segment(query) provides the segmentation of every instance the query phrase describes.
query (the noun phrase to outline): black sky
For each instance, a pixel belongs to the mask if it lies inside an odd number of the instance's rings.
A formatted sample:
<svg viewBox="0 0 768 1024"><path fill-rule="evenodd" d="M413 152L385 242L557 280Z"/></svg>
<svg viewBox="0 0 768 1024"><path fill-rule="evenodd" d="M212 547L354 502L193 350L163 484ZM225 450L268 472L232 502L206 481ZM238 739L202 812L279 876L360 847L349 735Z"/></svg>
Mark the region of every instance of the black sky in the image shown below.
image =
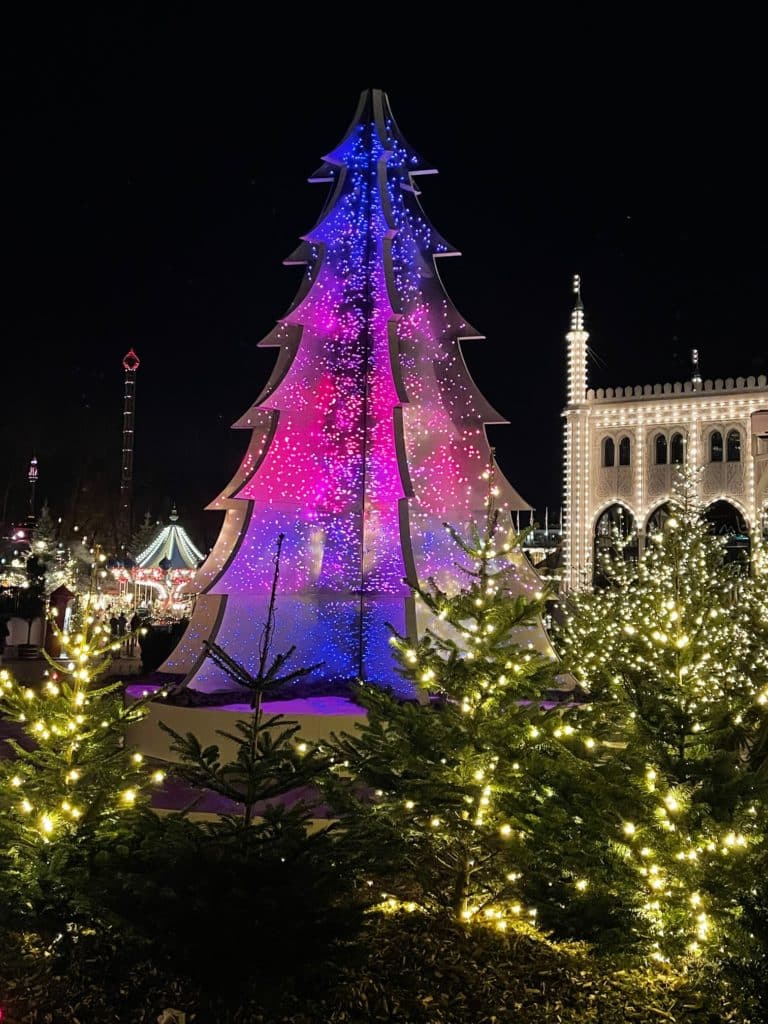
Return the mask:
<svg viewBox="0 0 768 1024"><path fill-rule="evenodd" d="M404 135L441 173L422 182L424 211L464 257L440 264L448 291L468 320L487 334L487 341L465 344L465 357L479 386L511 425L492 432L502 468L535 507L559 507L564 354L572 272L582 273L591 345L601 359L589 371L596 386L684 379L690 347L698 345L705 377L766 372L768 249L761 73L742 49L748 25L736 44L716 36L646 45L618 25L598 40L587 26L554 40L551 26L507 40L500 51L459 23L447 40L399 27L398 42L353 54L327 30L303 50L247 18L170 5L161 14L128 10L28 26L7 38L2 209L3 280L0 499L10 516L24 513L26 464L33 451L41 461L40 495L66 516L77 481L94 477L117 488L120 441L122 354L133 345L139 354L136 462L137 511L164 515L173 497L204 545L214 540L219 519L200 510L229 480L246 446L246 435L227 429L260 392L275 355L255 345L291 303L298 273L280 264L319 213L324 193L304 180L343 134L363 86L385 87Z"/></svg>

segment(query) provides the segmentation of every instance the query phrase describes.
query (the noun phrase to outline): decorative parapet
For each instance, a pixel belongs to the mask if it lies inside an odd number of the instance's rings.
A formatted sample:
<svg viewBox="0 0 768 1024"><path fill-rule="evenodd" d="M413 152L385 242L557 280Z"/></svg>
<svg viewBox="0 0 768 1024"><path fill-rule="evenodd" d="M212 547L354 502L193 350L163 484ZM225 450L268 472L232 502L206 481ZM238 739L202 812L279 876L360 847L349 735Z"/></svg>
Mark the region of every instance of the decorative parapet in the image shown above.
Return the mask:
<svg viewBox="0 0 768 1024"><path fill-rule="evenodd" d="M704 380L700 387L694 387L693 381L659 383L621 387L588 389L586 393L586 402L600 401L629 400L679 395L698 394L710 392L741 392L768 388L768 379L764 373L756 377L720 378Z"/></svg>

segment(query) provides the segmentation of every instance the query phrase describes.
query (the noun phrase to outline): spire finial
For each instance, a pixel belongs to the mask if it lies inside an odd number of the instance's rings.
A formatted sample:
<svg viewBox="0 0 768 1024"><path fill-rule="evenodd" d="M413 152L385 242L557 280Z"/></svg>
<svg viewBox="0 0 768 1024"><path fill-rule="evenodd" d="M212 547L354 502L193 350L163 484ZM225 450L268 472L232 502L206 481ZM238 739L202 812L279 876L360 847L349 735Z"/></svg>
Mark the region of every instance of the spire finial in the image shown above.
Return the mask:
<svg viewBox="0 0 768 1024"><path fill-rule="evenodd" d="M580 274L574 274L572 288L576 298L573 310L571 314L571 322L570 327L572 331L580 331L584 330L584 308L581 293L581 278Z"/></svg>
<svg viewBox="0 0 768 1024"><path fill-rule="evenodd" d="M568 361L567 371L568 391L568 402L571 404L583 402L586 396L587 380L587 359L589 334L585 328L584 317L584 309L581 292L581 274L574 274L572 281L572 290L575 296L575 303L570 316L570 327L566 334Z"/></svg>
<svg viewBox="0 0 768 1024"><path fill-rule="evenodd" d="M694 390L699 390L702 385L702 379L699 366L699 355L697 347L691 350L692 372L692 382Z"/></svg>

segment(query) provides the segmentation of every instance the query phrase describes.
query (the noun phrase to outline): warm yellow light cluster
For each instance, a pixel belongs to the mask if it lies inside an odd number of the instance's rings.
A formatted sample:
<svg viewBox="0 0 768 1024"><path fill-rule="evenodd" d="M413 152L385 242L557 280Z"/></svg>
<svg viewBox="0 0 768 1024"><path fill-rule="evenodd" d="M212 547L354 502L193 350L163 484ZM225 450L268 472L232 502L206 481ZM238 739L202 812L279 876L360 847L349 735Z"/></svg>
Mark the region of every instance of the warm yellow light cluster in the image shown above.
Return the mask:
<svg viewBox="0 0 768 1024"><path fill-rule="evenodd" d="M536 685L528 683L545 659L532 650L519 646L513 638L508 590L515 568L516 539L497 536L495 527L466 543L451 527L447 527L471 561L472 584L465 593L452 596L436 591L421 594L438 621L445 623L460 646L459 667L449 659L450 643L433 633L415 644L397 636L392 639L408 676L426 690L444 694L450 706L460 713L469 743L438 762L445 767L442 785L463 794L460 801L431 800L420 791L400 793L396 805L381 790L375 794L389 814L399 806L408 830L421 833L444 865L455 865L461 898L452 897L453 909L462 921L480 920L503 932L513 919L534 923L538 913L521 899L523 875L515 866L517 846L527 840L529 826L504 811L506 794L518 787L524 791L529 787L524 765L515 760L507 764L486 740L486 729L519 693L539 694ZM514 733L522 756L525 746L533 748L552 741L553 722L536 720L521 711ZM536 579L525 583L533 621L546 597ZM488 486L487 508L489 525L493 519L494 477L490 470L481 475ZM597 741L589 735L579 736L586 748L597 747ZM583 893L586 880L574 880L574 896ZM568 735L581 732L577 724L566 725ZM395 897L389 896L391 908L401 906Z"/></svg>
<svg viewBox="0 0 768 1024"><path fill-rule="evenodd" d="M768 590L763 551L756 538L750 574L724 562L724 539L712 537L684 479L678 506L637 564L608 557L604 567L609 583L605 589L571 598L573 612L561 630L560 643L570 669L592 693L592 701L574 714L617 741L608 745L628 752L620 757L629 765L646 750L648 759L644 768L637 766L636 791L649 794L650 803L637 800L641 818L617 826L622 841L648 894L640 909L656 931L654 958L665 962L682 941L689 954L699 955L704 943L727 940L729 918L739 911L726 901L705 906L704 879L717 879L719 859L743 853L757 837L757 808L736 802L730 827L720 826L697 795L709 777L697 775L697 765L717 756L719 738L729 721L742 730L744 746L763 729L768 698Z"/></svg>
<svg viewBox="0 0 768 1024"><path fill-rule="evenodd" d="M105 707L116 710L117 715L140 717L142 708L123 710L122 699L108 700L115 687L98 688L95 682L111 662L112 646L108 632L88 618L81 633L63 634L53 622L52 627L62 645L62 664L49 660L50 668L38 693L34 688L17 684L6 670L0 670L0 698L5 712L23 725L39 747L53 755L39 763L32 757L19 757L7 783L17 796L16 805L26 828L47 843L62 835L72 833L88 814L94 800L102 808L104 796L98 760L91 762L91 749L105 730L118 723L118 718L102 717ZM141 791L143 755L122 750L120 735L115 735L115 766L123 762L125 786L113 795L114 806L134 806ZM150 774L153 783L160 784L165 776L160 769Z"/></svg>

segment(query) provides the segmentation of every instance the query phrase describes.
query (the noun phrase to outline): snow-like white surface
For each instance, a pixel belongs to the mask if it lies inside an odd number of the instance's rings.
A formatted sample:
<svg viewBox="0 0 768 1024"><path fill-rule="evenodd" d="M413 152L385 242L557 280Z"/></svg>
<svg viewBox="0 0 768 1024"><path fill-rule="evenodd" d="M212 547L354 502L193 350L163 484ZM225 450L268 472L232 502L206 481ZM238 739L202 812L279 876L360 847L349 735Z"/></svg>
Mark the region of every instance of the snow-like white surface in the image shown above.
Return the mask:
<svg viewBox="0 0 768 1024"><path fill-rule="evenodd" d="M281 714L289 716L304 715L347 716L365 717L366 711L347 698L332 696L318 696L310 698L268 701L261 706L265 714ZM245 702L240 702L223 705L212 705L205 707L187 709L194 711L201 710L247 714L252 710L250 704ZM125 688L129 697L136 698L157 693L160 688L157 684L132 684Z"/></svg>
<svg viewBox="0 0 768 1024"><path fill-rule="evenodd" d="M261 706L265 714L282 714L291 716L302 715L337 715L362 716L366 714L365 710L346 698L328 696L267 702ZM248 703L224 705L219 709L223 711L248 712L252 709Z"/></svg>

